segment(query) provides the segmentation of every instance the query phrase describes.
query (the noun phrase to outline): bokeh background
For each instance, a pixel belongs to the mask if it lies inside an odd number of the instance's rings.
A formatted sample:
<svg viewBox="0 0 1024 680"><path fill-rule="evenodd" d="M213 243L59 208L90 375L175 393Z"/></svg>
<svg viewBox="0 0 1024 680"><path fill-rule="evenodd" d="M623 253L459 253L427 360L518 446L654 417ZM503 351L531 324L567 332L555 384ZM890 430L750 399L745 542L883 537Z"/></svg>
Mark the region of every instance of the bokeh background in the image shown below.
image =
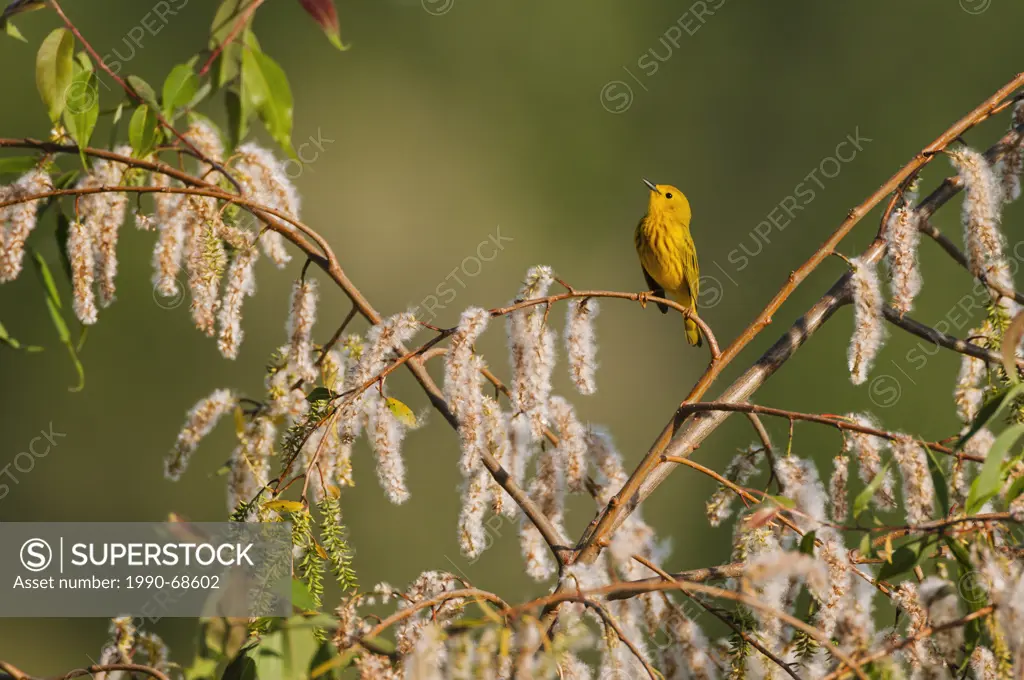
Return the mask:
<svg viewBox="0 0 1024 680"><path fill-rule="evenodd" d="M263 46L289 73L296 98L295 144L322 140L296 180L304 201L302 217L331 242L350 276L382 313L394 313L419 304L447 279L458 295L432 321L450 327L466 305L497 306L512 298L527 267L546 262L573 286L638 291L643 281L632 245L632 229L647 204L640 176L682 187L691 200L705 290L702 313L725 345L852 208L930 140L1024 67L1020 36L1024 5L1010 0L931 0L771 3L728 0L700 19L689 2L410 0L338 3L348 53L334 51L294 0L274 0L258 12L255 28ZM117 303L102 312L82 352L86 390L73 394L74 370L57 340L32 271L0 288L0 320L14 337L47 350L27 355L0 346L0 467L8 464L43 429L67 435L14 484L0 503L0 521L162 520L172 511L200 521L226 517L224 479L214 474L232 448L230 425L205 440L181 483L163 479L163 460L190 405L217 387L233 387L259 397L265 359L284 339L288 292L302 260L282 272L261 261L257 296L245 302L245 341L238 361L224 361L211 340L192 329L186 304L173 308L154 300L149 278L153 236L123 228ZM365 445L355 457L356 488L344 492L343 505L362 583L407 583L424 569L450 570L515 601L545 592L524 576L515 526L505 520L492 530L495 545L474 563L460 556L456 540L458 504L457 437L435 413L405 445L412 499L399 508L384 501ZM890 428L942 439L955 431L951 393L958 362L953 356L928 356L918 340L895 330L867 386L852 387L844 365L852 314L846 308L757 395L759 403L820 412L872 411ZM623 301L605 301L597 322L601 365L596 396L575 396L560 364L556 388L574 399L583 419L609 427L628 462L637 462L706 364L707 353L684 345L681 320ZM149 0L67 0L64 7L101 54L135 52L123 69L159 84L168 70L203 48L216 2L190 0L138 49L125 39L153 8ZM666 567L676 571L727 560L730 529L709 530L703 504L714 487L691 470L678 469L646 504L643 515L676 546ZM89 663L107 637L105 620L0 620L0 656L35 674L52 674ZM1 39L0 137L43 136L50 130L32 80L35 47L58 22L50 12L36 12L18 22L30 45ZM973 320L955 307L971 281L930 243L923 243L925 291L913 316L965 336ZM710 394L717 394L828 287L845 266L834 257L804 284ZM735 416L694 455L719 471L753 437L748 422ZM835 432L797 425L793 450L826 463L841 444ZM154 626L183 662L190 658L194 620L163 620ZM816 193L784 228L759 226L803 182ZM316 335L324 341L350 308L341 295L326 285ZM479 345L494 369L507 378L507 349L500 324ZM390 391L426 414L426 401L405 374L394 375ZM853 256L875 235L877 210L841 246ZM573 537L593 518L592 502L578 497L566 518ZM52 217L30 240L56 269ZM985 148L1006 128L1005 116L968 135L968 143ZM937 215L934 223L959 241L959 200ZM479 268L472 256L500 230L503 250ZM1018 205L1005 216L1012 245L1022 216ZM928 189L949 169L942 159L925 176ZM839 149L836 145L859 132L861 150ZM223 121L219 99L203 111ZM784 443L785 424L770 423L774 436Z"/></svg>

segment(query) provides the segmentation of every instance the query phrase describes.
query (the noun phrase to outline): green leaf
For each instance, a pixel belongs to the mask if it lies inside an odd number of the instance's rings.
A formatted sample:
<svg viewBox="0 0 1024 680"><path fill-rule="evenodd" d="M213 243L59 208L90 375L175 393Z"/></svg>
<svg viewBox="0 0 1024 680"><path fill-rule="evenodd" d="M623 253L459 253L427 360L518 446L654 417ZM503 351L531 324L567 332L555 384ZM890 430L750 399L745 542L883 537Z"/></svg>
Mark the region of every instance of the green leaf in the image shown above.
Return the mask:
<svg viewBox="0 0 1024 680"><path fill-rule="evenodd" d="M211 51L219 48L233 32L242 16L242 10L248 5L248 0L222 0L215 14L211 28L211 37L209 45ZM237 35L232 42L224 47L218 59L216 85L219 89L239 75L240 71L242 54L242 47ZM252 21L252 14L247 19L243 30L247 30Z"/></svg>
<svg viewBox="0 0 1024 680"><path fill-rule="evenodd" d="M872 539L870 533L865 533L862 538L858 550L861 556L865 558L870 558L873 551Z"/></svg>
<svg viewBox="0 0 1024 680"><path fill-rule="evenodd" d="M272 138L289 154L294 156L291 140L291 134L293 122L293 97L286 75L279 65L271 58L259 50L258 45L250 39L251 32L246 32L247 47L242 56L242 69L243 95L248 98L248 102L258 115Z"/></svg>
<svg viewBox="0 0 1024 680"><path fill-rule="evenodd" d="M928 460L928 465L936 495L943 517L948 516L950 509L948 489L948 485L943 471L935 453L929 446L923 445L927 452Z"/></svg>
<svg viewBox="0 0 1024 680"><path fill-rule="evenodd" d="M4 20L0 22L5 33L10 37L23 42L28 43L27 39L23 36L17 27L12 22Z"/></svg>
<svg viewBox="0 0 1024 680"><path fill-rule="evenodd" d="M998 494L1001 484L1001 469L1005 454L1018 440L1024 433L1024 424L1015 424L1006 428L995 440L987 454L985 461L979 474L972 484L968 496L965 507L965 512L969 515L976 514L989 499Z"/></svg>
<svg viewBox="0 0 1024 680"><path fill-rule="evenodd" d="M357 648L348 649L344 654L339 655L335 644L330 641L325 641L311 661L311 667L309 677L313 680L321 678L329 678L336 679L341 677L340 671L348 667L354 660L359 652Z"/></svg>
<svg viewBox="0 0 1024 680"><path fill-rule="evenodd" d="M228 121L228 140L230 150L235 149L248 134L248 123L251 113L244 94L244 84L242 94L229 90L225 92L225 99Z"/></svg>
<svg viewBox="0 0 1024 680"><path fill-rule="evenodd" d="M154 111L160 111L160 105L157 99L155 91L146 81L139 77L134 75L128 75L125 79L132 90L140 99Z"/></svg>
<svg viewBox="0 0 1024 680"><path fill-rule="evenodd" d="M291 588L292 606L302 611L314 611L318 609L317 605L307 586L301 579L293 578Z"/></svg>
<svg viewBox="0 0 1024 680"><path fill-rule="evenodd" d="M799 550L801 553L813 556L815 547L816 533L815 531L808 531L802 538L799 545Z"/></svg>
<svg viewBox="0 0 1024 680"><path fill-rule="evenodd" d="M36 84L41 97L47 108L50 119L53 123L59 122L65 101L65 94L71 82L73 71L74 47L75 43L74 36L65 28L58 28L49 34L42 43L37 53L36 64Z"/></svg>
<svg viewBox="0 0 1024 680"><path fill-rule="evenodd" d="M884 481L887 472L889 467L889 461L879 471L877 475L872 480L855 498L853 505L853 515L855 519L867 509L872 499Z"/></svg>
<svg viewBox="0 0 1024 680"><path fill-rule="evenodd" d="M87 147L97 124L99 113L99 98L96 75L90 70L86 70L76 63L75 72L67 92L63 116L68 132L79 147L79 151L83 166L87 165L86 157L80 149Z"/></svg>
<svg viewBox="0 0 1024 680"><path fill-rule="evenodd" d="M0 159L0 175L20 176L35 168L39 161L39 157L29 156L19 156L17 157L11 157Z"/></svg>
<svg viewBox="0 0 1024 680"><path fill-rule="evenodd" d="M956 451L960 451L968 440L984 427L1006 407L1024 392L1024 383L1019 383L1010 387L1004 388L989 397L981 407L970 427L958 440L954 448Z"/></svg>
<svg viewBox="0 0 1024 680"><path fill-rule="evenodd" d="M187 106L196 94L199 88L199 82L191 64L181 64L174 67L167 77L163 85L163 113L166 118L172 119L177 109Z"/></svg>
<svg viewBox="0 0 1024 680"><path fill-rule="evenodd" d="M957 539L948 535L943 535L943 539L953 554L960 565L969 572L974 569L968 552L961 542Z"/></svg>
<svg viewBox="0 0 1024 680"><path fill-rule="evenodd" d="M1007 491L1006 498L1007 503L1010 503L1020 496L1023 491L1024 493L1024 476L1017 478Z"/></svg>
<svg viewBox="0 0 1024 680"><path fill-rule="evenodd" d="M79 382L77 386L68 388L70 392L83 390L85 383L84 369L79 359L75 345L72 341L67 325L63 317L60 297L54 280L45 259L37 252L33 251L33 259L39 279L44 288L46 303L51 319L61 341L67 348L78 374Z"/></svg>
<svg viewBox="0 0 1024 680"><path fill-rule="evenodd" d="M877 577L877 581L889 580L893 577L911 570L917 565L923 545L919 544L915 544L901 546L893 552L891 563L887 562L882 565Z"/></svg>
<svg viewBox="0 0 1024 680"><path fill-rule="evenodd" d="M334 393L326 387L320 386L315 388L307 395L306 400L311 403L316 401L329 400L335 397Z"/></svg>
<svg viewBox="0 0 1024 680"><path fill-rule="evenodd" d="M220 679L223 680L256 680L259 678L257 664L247 654L243 652L228 665Z"/></svg>
<svg viewBox="0 0 1024 680"><path fill-rule="evenodd" d="M129 123L129 140L133 149L133 155L138 158L142 158L148 155L155 147L159 138L158 127L158 121L154 110L146 105L141 105L135 110Z"/></svg>

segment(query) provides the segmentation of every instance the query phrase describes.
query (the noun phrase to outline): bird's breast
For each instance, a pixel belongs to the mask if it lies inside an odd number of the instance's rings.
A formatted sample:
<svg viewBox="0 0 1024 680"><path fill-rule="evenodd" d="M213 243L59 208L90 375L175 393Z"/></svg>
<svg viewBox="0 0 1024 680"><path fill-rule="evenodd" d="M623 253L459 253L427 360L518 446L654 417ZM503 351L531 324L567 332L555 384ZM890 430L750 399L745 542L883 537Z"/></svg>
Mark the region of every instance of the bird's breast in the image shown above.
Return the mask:
<svg viewBox="0 0 1024 680"><path fill-rule="evenodd" d="M649 274L667 291L677 291L683 288L685 280L681 251L685 236L683 227L675 226L648 216L638 226L636 233L636 246L642 264Z"/></svg>

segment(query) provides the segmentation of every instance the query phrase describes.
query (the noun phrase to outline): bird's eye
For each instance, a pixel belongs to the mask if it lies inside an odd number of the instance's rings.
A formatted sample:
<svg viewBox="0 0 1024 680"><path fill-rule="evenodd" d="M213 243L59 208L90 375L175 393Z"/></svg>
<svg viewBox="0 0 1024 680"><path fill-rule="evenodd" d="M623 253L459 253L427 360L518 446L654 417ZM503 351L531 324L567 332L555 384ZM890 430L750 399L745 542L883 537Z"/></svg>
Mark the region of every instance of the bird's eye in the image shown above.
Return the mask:
<svg viewBox="0 0 1024 680"><path fill-rule="evenodd" d="M671 199L673 196L673 194L671 193L666 193L665 195L667 199Z"/></svg>

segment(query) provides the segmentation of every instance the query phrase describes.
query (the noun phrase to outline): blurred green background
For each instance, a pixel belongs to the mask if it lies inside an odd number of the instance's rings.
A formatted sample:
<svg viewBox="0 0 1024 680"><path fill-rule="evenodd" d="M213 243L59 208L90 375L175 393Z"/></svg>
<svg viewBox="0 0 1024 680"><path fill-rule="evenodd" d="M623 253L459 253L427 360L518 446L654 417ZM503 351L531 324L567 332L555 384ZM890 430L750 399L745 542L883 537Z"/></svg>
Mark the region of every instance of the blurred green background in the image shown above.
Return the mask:
<svg viewBox="0 0 1024 680"><path fill-rule="evenodd" d="M854 206L930 140L1024 67L1020 36L1024 5L1006 0L757 3L729 0L700 20L687 2L521 2L468 0L340 2L342 36L352 50L336 52L294 0L273 0L258 12L255 27L264 49L287 69L296 98L295 145L318 138L322 147L296 180L304 202L302 217L330 241L349 275L383 314L417 305L447 279L458 295L432 322L450 327L466 305L496 306L512 298L527 267L544 262L577 288L640 290L643 281L632 245L632 229L647 204L640 176L682 187L690 198L706 294L703 314L725 346ZM222 360L214 342L192 329L187 308L155 303L149 279L153 236L126 225L122 233L117 304L103 311L83 350L86 390L71 394L75 372L55 336L32 271L0 288L0 319L20 341L47 347L32 356L0 347L0 467L8 464L43 429L67 435L44 457L0 499L0 521L162 520L171 510L201 521L226 517L224 479L213 474L232 449L230 425L204 442L181 483L165 481L162 462L190 405L217 387L235 387L259 398L265 360L283 340L289 288L302 260L282 272L261 261L257 296L245 302L245 341L238 361ZM460 556L456 540L458 504L457 437L433 412L405 444L412 500L399 508L384 501L365 445L356 453L356 488L344 492L343 505L362 584L410 582L422 569L450 570L514 602L546 591L524 577L514 524L494 524L495 545L474 563ZM845 308L756 398L762 404L822 412L873 411L889 427L939 439L955 432L951 392L959 361L949 356L924 357L925 344L894 331L868 386L853 387L845 369L851 310ZM572 398L584 419L609 427L628 462L637 462L706 364L707 353L684 345L681 320L623 301L604 301L597 321L601 363L597 396L575 396L561 363L555 388ZM728 560L730 529L709 530L703 508L713 486L689 469L678 469L644 507L644 517L677 546L666 566L674 571ZM105 620L0 620L0 656L35 674L52 674L89 663L107 637ZM32 79L35 47L58 22L50 12L36 12L17 21L30 44L0 40L3 80L0 137L46 136L49 127ZM124 70L160 84L169 69L203 48L216 2L191 0L154 35L147 32ZM913 316L964 337L971 321L954 308L971 281L930 243L923 243L925 291ZM125 38L153 6L140 0L66 1L65 9L101 54L131 52ZM830 285L845 265L833 257L799 290L711 393L714 397ZM694 455L719 471L753 437L748 422L735 416ZM827 462L841 444L835 432L797 425L794 451ZM190 657L194 621L165 619L154 626L183 662ZM803 182L816 192L784 229L760 225ZM327 289L316 334L325 341L350 307L338 292ZM497 323L479 345L498 375L508 376L505 340ZM394 375L390 392L425 413L427 401L405 374ZM592 502L577 497L569 507L568 528L575 538L593 516ZM854 255L876 233L878 210L841 246ZM56 265L52 218L36 230L30 242ZM1006 126L1005 116L968 135L968 143L986 148ZM480 268L470 258L500 228L504 249ZM958 200L934 221L959 241ZM926 175L926 191L949 169L942 159ZM1015 205L1005 219L1012 245L1021 214ZM835 147L856 131L865 139L851 160L851 146ZM203 111L223 120L219 98ZM769 423L777 440L784 443L785 424ZM551 317L561 327L564 308Z"/></svg>

